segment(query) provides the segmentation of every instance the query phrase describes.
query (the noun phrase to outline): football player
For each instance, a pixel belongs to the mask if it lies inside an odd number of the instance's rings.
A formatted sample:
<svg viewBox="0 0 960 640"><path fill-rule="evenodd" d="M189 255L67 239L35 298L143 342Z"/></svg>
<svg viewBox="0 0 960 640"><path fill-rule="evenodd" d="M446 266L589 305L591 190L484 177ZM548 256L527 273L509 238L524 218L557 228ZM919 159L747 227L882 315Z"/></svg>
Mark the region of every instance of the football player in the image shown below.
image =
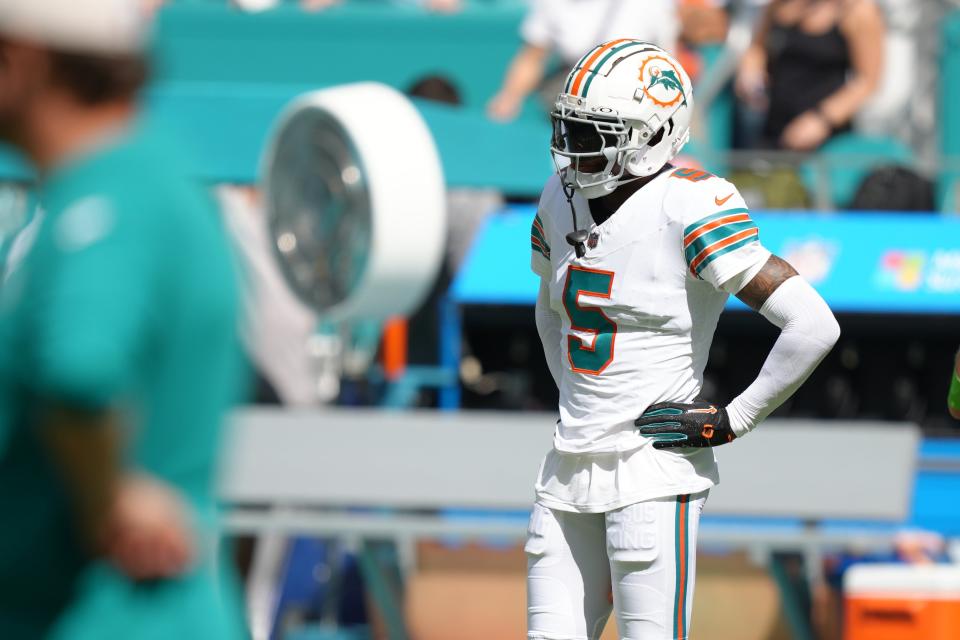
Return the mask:
<svg viewBox="0 0 960 640"><path fill-rule="evenodd" d="M546 359L560 392L559 417L553 445L541 465L525 551L528 557L528 639L598 639L612 607L621 638L649 640L687 638L692 604L697 526L707 493L719 481L712 448L745 436L800 386L839 338L838 323L821 297L790 265L764 248L743 199L730 182L705 172L669 164L688 140L693 100L688 74L672 56L649 43L622 38L596 46L573 67L553 110L553 155L569 163L546 183L532 227L532 268L541 278L535 316ZM729 294L735 295L782 330L756 380L726 407L697 400L715 327Z"/></svg>

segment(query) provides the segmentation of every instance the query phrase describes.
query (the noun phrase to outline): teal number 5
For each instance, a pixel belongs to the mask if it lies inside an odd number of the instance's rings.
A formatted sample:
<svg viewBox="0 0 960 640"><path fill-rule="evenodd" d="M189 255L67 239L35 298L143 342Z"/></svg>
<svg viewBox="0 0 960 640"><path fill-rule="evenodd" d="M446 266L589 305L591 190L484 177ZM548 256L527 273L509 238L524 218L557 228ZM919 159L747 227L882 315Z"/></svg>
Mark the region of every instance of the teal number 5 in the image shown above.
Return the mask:
<svg viewBox="0 0 960 640"><path fill-rule="evenodd" d="M576 266L569 266L563 292L563 306L570 320L572 330L593 334L593 339L589 342L571 334L567 336L568 357L572 371L598 376L613 360L617 325L600 308L580 305L580 296L584 294L601 298L610 298L614 276L613 272L588 269Z"/></svg>

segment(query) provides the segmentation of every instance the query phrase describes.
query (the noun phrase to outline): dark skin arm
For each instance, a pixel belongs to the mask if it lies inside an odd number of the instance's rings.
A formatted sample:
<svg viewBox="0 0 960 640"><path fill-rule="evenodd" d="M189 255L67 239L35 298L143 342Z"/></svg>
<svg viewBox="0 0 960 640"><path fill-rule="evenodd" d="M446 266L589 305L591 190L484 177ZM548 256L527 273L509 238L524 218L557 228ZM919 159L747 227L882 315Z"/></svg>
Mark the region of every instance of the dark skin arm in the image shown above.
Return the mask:
<svg viewBox="0 0 960 640"><path fill-rule="evenodd" d="M755 311L759 311L771 294L786 280L798 274L792 266L781 258L772 254L759 273L746 285L738 292L736 297Z"/></svg>

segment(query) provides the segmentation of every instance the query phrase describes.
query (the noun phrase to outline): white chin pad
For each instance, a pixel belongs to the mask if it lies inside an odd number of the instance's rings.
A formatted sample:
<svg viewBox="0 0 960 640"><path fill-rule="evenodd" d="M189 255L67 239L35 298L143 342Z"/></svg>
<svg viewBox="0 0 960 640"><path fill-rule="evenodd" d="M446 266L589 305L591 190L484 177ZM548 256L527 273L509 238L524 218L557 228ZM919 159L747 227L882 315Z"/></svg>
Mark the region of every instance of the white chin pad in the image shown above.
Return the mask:
<svg viewBox="0 0 960 640"><path fill-rule="evenodd" d="M603 156L609 161L613 160L616 156L618 152L617 147L603 147L602 152Z"/></svg>

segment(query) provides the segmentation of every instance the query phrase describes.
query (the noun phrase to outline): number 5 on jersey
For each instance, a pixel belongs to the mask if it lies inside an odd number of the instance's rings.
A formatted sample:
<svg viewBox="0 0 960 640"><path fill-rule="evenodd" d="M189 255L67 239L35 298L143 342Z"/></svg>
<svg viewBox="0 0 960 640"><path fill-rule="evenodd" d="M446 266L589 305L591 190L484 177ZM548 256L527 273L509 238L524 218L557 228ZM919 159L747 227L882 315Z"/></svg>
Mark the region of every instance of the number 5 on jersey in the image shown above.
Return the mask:
<svg viewBox="0 0 960 640"><path fill-rule="evenodd" d="M563 305L571 324L571 332L567 337L568 358L571 368L574 372L596 375L600 374L613 360L617 325L600 308L581 305L580 296L584 294L600 298L610 298L614 276L613 272L589 269L571 265L568 269L563 292ZM592 342L573 335L572 331L593 334Z"/></svg>

